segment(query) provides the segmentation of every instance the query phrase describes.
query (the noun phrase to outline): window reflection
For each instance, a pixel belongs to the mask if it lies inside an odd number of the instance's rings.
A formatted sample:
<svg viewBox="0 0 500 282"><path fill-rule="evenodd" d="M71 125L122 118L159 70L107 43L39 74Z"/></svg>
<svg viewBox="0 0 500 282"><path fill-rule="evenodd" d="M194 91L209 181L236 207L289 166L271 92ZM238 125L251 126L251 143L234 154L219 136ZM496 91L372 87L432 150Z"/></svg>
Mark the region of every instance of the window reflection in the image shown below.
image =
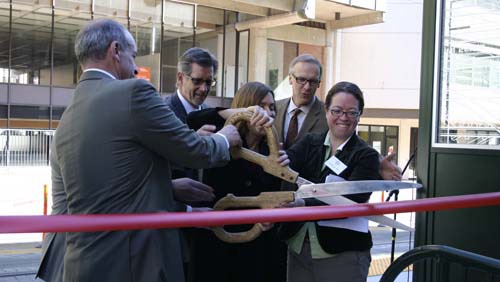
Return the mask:
<svg viewBox="0 0 500 282"><path fill-rule="evenodd" d="M163 30L161 68L162 72L161 83L161 91L164 93L173 93L176 89L176 84L177 62L182 53L193 46L194 18L196 6L189 4L173 2L168 1L164 3L164 21Z"/></svg>
<svg viewBox="0 0 500 282"><path fill-rule="evenodd" d="M500 40L498 36L500 32L500 2L493 0L465 0L461 1L451 0L446 0L444 8L443 31L441 38L442 45L441 70L441 87L439 109L439 126L437 143L448 144L491 145L500 145L500 112L497 108L500 104Z"/></svg>
<svg viewBox="0 0 500 282"><path fill-rule="evenodd" d="M80 29L84 25L91 19L91 12L90 10L91 4L90 0L82 0L78 2L72 1L64 1L58 0L54 9L55 18L54 19L54 38L53 42L54 46L53 86L75 87L81 74L81 70L74 53L74 43L76 35Z"/></svg>
<svg viewBox="0 0 500 282"><path fill-rule="evenodd" d="M152 1L131 1L131 8L130 31L135 39L138 51L136 59L136 63L139 68L139 77L150 81L159 90L160 72L161 19L161 1L157 0Z"/></svg>

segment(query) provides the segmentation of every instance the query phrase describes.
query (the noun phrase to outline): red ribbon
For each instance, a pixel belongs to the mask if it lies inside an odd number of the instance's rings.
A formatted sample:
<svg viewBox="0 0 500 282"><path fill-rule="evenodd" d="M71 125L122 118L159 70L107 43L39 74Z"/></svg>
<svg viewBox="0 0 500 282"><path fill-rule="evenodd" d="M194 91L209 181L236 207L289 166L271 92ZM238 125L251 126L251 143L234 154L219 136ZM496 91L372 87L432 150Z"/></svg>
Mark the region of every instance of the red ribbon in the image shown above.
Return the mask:
<svg viewBox="0 0 500 282"><path fill-rule="evenodd" d="M134 214L70 215L44 216L0 216L0 233L25 233L48 232L76 232L116 230L154 229L163 228L171 228L200 226L215 226L261 222L305 221L358 216L376 215L396 213L430 211L487 206L500 205L500 192L432 198L404 201L369 204L360 204L344 206L332 206L245 210L182 213L178 212L166 213Z"/></svg>

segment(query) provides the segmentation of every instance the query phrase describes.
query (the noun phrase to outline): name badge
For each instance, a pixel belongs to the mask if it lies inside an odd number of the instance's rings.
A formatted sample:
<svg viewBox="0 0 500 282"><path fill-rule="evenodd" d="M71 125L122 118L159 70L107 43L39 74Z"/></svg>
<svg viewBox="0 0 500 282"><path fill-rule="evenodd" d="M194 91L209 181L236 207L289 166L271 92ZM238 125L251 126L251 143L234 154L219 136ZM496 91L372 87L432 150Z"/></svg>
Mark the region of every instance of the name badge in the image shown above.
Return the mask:
<svg viewBox="0 0 500 282"><path fill-rule="evenodd" d="M338 175L342 173L347 167L343 162L339 160L336 156L333 156L325 162L325 165Z"/></svg>

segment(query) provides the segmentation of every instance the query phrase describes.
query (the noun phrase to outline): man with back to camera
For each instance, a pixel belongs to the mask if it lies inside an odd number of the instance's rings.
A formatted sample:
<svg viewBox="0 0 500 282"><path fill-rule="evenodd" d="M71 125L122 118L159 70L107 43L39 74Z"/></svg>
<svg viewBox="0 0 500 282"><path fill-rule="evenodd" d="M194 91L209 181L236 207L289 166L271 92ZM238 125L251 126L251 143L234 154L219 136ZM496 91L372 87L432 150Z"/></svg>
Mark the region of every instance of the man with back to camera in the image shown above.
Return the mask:
<svg viewBox="0 0 500 282"><path fill-rule="evenodd" d="M152 85L146 81L133 78L136 72L135 58L137 51L133 37L123 26L112 20L102 19L88 23L79 33L75 41L75 52L84 71L75 92L73 100L64 113L55 135L52 170L60 175L60 183L66 196L68 214L99 214L165 212L178 211L172 190L172 183L169 172L171 163L194 168L202 168L225 164L229 159L229 147L239 146L241 141L234 126L227 126L216 134L202 137L186 127L164 103ZM178 229L157 230L86 232L66 233L63 281L184 281Z"/></svg>

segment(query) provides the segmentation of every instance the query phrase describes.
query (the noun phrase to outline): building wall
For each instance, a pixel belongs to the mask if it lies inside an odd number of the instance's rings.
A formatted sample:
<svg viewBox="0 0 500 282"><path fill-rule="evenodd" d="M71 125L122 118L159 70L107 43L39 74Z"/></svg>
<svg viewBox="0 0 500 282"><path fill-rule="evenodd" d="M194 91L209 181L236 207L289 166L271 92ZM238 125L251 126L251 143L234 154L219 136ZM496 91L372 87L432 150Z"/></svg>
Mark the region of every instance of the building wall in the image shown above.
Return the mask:
<svg viewBox="0 0 500 282"><path fill-rule="evenodd" d="M420 65L422 24L422 16L423 0L388 0L384 17L384 23L340 30L340 56L337 61L340 80L352 81L360 86L364 93L365 103L365 109L397 109L418 110L419 104ZM387 118L381 115L377 117L362 118L359 124L380 125L393 125L399 127L398 166L404 166L410 157L410 131L412 127L418 127L418 118L394 117ZM413 173L410 171L405 174L406 178Z"/></svg>
<svg viewBox="0 0 500 282"><path fill-rule="evenodd" d="M419 103L420 63L422 19L422 10L423 4L422 0L407 1L397 0L387 1L387 11L384 15L384 23L341 30L340 72L340 79L352 81L358 84L364 91L366 108L393 108L418 109Z"/></svg>

